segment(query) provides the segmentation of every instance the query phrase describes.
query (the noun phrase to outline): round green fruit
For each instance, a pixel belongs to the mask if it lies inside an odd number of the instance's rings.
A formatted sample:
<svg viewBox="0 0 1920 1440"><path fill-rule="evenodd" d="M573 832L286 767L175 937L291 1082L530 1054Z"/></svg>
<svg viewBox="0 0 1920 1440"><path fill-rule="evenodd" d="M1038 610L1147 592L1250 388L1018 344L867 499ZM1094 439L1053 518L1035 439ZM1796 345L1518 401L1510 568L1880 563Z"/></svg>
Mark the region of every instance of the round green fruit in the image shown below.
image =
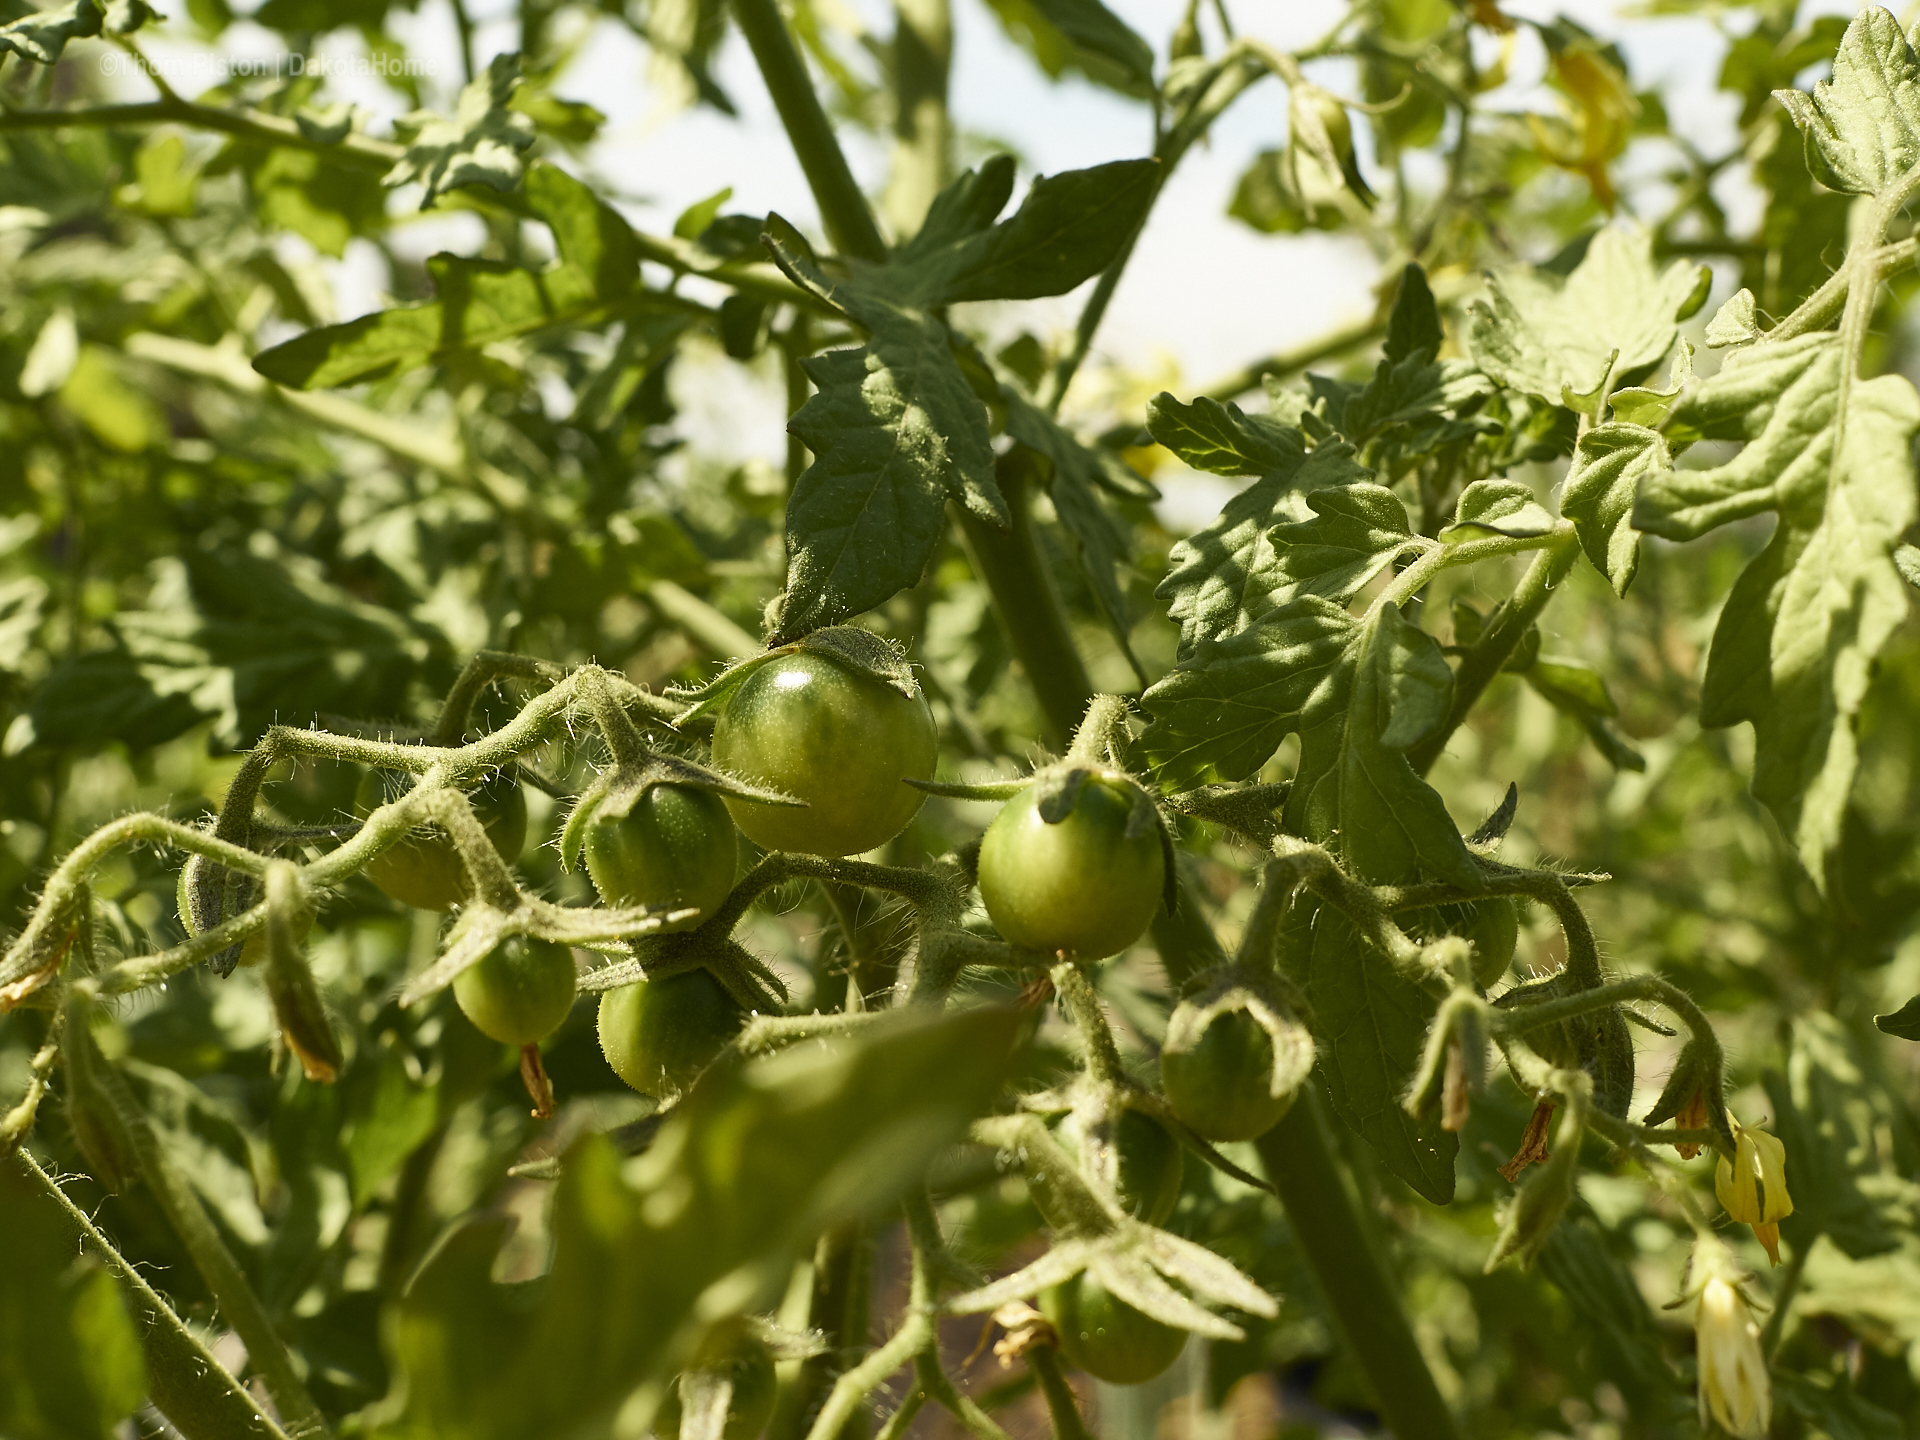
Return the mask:
<svg viewBox="0 0 1920 1440"><path fill-rule="evenodd" d="M1178 1202L1185 1170L1181 1143L1158 1120L1138 1110L1126 1109L1114 1128L1114 1144L1117 1155L1117 1197L1126 1212L1154 1226L1166 1222ZM1049 1225L1059 1229L1066 1218L1043 1179L1036 1175L1030 1178L1029 1189L1040 1212ZM1054 1136L1076 1160L1082 1158L1084 1135L1077 1117L1067 1113L1054 1128Z"/></svg>
<svg viewBox="0 0 1920 1440"><path fill-rule="evenodd" d="M597 1029L604 1055L615 1072L637 1092L665 1100L679 1094L695 1080L746 1022L746 1012L710 972L699 968L678 975L609 990L601 997Z"/></svg>
<svg viewBox="0 0 1920 1440"><path fill-rule="evenodd" d="M460 1009L482 1033L499 1042L519 1046L536 1043L558 1027L571 1009L577 991L577 971L570 948L534 937L516 936L505 940L454 980L452 988Z"/></svg>
<svg viewBox="0 0 1920 1440"><path fill-rule="evenodd" d="M362 871L385 894L404 905L427 910L448 910L470 898L465 868L451 837L434 826L415 830L379 854ZM527 810L524 794L516 776L508 769L491 774L468 797L494 847L510 865L517 861L527 834ZM356 797L356 811L364 817L388 800L382 772L370 770L361 780Z"/></svg>
<svg viewBox="0 0 1920 1440"><path fill-rule="evenodd" d="M1168 1369L1184 1348L1188 1332L1156 1321L1113 1295L1090 1274L1083 1273L1040 1294L1040 1308L1057 1333L1060 1351L1071 1363L1096 1378L1116 1385L1142 1384Z"/></svg>
<svg viewBox="0 0 1920 1440"><path fill-rule="evenodd" d="M979 854L979 888L990 919L1007 941L1032 949L1095 959L1118 953L1141 937L1162 899L1166 865L1157 824L1129 837L1126 830L1139 791L1124 776L1091 776L1078 793L1073 809L1057 824L1048 824L1040 813L1037 791L1030 786L1004 806L986 832Z"/></svg>
<svg viewBox="0 0 1920 1440"><path fill-rule="evenodd" d="M1472 969L1475 981L1484 989L1494 984L1508 972L1516 950L1519 925L1517 907L1507 897L1493 897L1471 904L1468 908L1471 912L1466 929L1461 932L1474 946Z"/></svg>
<svg viewBox="0 0 1920 1440"><path fill-rule="evenodd" d="M897 835L920 809L924 796L903 781L932 777L936 759L936 732L931 710L919 690L910 698L885 683L819 655L797 652L779 657L752 671L728 700L716 722L712 743L713 764L737 778L808 802L805 808L784 807L728 796L724 800L740 830L766 849L837 857L869 851Z"/></svg>
<svg viewBox="0 0 1920 1440"><path fill-rule="evenodd" d="M603 901L610 906L661 909L697 908L701 915L668 928L690 929L718 908L732 890L736 874L738 845L734 823L720 797L711 791L670 783L649 786L635 801L627 817L595 818L587 823L582 842L586 868Z"/></svg>
<svg viewBox="0 0 1920 1440"><path fill-rule="evenodd" d="M710 1369L733 1382L722 1440L755 1440L772 1418L778 1386L773 1357L765 1345L744 1336L734 1342ZM656 1414L652 1430L660 1440L674 1440L679 1435L683 1410L678 1382L670 1386Z"/></svg>
<svg viewBox="0 0 1920 1440"><path fill-rule="evenodd" d="M1218 1142L1255 1139L1281 1120L1293 1103L1293 1092L1276 1096L1271 1091L1275 1060L1272 1038L1253 1015L1244 1010L1228 1010L1214 1017L1190 1048L1161 1052L1162 1089L1179 1117L1203 1137Z"/></svg>

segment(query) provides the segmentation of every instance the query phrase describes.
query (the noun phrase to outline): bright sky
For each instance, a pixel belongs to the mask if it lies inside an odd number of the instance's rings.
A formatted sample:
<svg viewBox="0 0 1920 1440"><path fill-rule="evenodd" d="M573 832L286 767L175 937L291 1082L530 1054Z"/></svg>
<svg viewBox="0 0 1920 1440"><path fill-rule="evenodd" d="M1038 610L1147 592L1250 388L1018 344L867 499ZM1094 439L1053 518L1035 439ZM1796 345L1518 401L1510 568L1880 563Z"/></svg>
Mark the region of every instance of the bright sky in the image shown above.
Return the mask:
<svg viewBox="0 0 1920 1440"><path fill-rule="evenodd" d="M1210 145L1189 155L1163 194L1098 339L1097 353L1173 388L1192 390L1269 353L1306 341L1366 311L1379 264L1360 240L1329 235L1263 237L1224 214L1235 180L1253 156L1284 138L1284 91L1263 81L1217 125ZM736 120L704 108L663 115L642 44L619 26L600 22L556 87L561 96L590 101L609 117L587 163L624 197L632 220L663 231L681 209L729 183L735 191L727 208L753 214L776 209L807 230L817 230L816 211L743 42L733 36L720 56L717 77L742 111ZM1146 153L1151 138L1146 108L1072 78L1054 85L1007 39L983 0L955 0L955 117L967 133L1009 141L1039 174ZM1510 0L1509 12L1544 20L1562 12L1624 46L1637 82L1663 90L1672 121L1709 154L1732 143L1736 106L1713 88L1724 46L1713 27L1700 20L1623 18L1616 0ZM725 375L686 366L677 386L690 438L738 458L780 456L784 418L777 388L717 359ZM1230 7L1242 28L1289 49L1325 33L1344 7L1331 0L1241 0ZM390 23L411 51L435 64L435 103L448 110L459 80L451 12L441 0L426 0L414 14L395 8ZM343 317L376 307L387 279L377 256L366 246L331 267ZM472 215L416 220L399 240L410 253L472 250L480 235ZM1545 56L1525 30L1507 87L1490 98L1499 106L1536 106ZM1108 0L1159 50L1184 8L1183 0ZM1079 308L1077 296L1022 305L1006 323L1063 331ZM515 43L507 7L477 0L481 59ZM401 108L391 91L369 79L336 87L386 118ZM227 33L225 49L264 56L280 49L278 38L243 23ZM857 172L876 189L884 171L884 152L856 138L848 143ZM890 26L882 0L841 0L885 33ZM1313 73L1333 89L1353 94L1351 74L1337 61ZM1752 203L1732 178L1721 196L1737 220ZM1850 12L1845 0L1812 0L1806 10ZM345 31L326 47L350 53L359 44ZM190 48L154 45L160 57Z"/></svg>

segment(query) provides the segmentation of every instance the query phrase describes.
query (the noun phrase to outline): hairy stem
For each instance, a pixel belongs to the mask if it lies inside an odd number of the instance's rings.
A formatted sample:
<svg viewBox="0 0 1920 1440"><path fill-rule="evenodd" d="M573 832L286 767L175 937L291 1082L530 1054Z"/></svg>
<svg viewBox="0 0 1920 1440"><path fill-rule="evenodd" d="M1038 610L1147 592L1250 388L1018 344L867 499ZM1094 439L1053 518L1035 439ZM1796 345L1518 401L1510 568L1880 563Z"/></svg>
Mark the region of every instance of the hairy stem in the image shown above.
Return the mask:
<svg viewBox="0 0 1920 1440"><path fill-rule="evenodd" d="M1435 1384L1402 1309L1396 1287L1364 1228L1333 1152L1317 1092L1309 1084L1281 1122L1255 1143L1264 1168L1279 1194L1322 1291L1342 1341L1368 1379L1387 1427L1398 1440L1459 1440L1459 1432Z"/></svg>
<svg viewBox="0 0 1920 1440"><path fill-rule="evenodd" d="M1043 1394L1051 1422L1054 1440L1094 1440L1079 1410L1077 1400L1062 1371L1057 1354L1051 1346L1041 1345L1029 1351L1025 1356Z"/></svg>
<svg viewBox="0 0 1920 1440"><path fill-rule="evenodd" d="M1513 592L1496 611L1479 641L1468 650L1456 671L1449 710L1443 722L1406 753L1417 774L1425 774L1527 632L1579 556L1579 548L1571 531L1556 535L1551 546L1538 552Z"/></svg>
<svg viewBox="0 0 1920 1440"><path fill-rule="evenodd" d="M74 1248L88 1250L107 1264L124 1286L131 1302L148 1371L148 1396L157 1410L188 1440L287 1440L287 1433L274 1423L244 1386L215 1359L196 1335L29 1153L22 1151L17 1159L31 1181L54 1204L68 1228Z"/></svg>
<svg viewBox="0 0 1920 1440"><path fill-rule="evenodd" d="M1098 1079L1109 1084L1126 1084L1124 1066L1098 994L1088 976L1073 961L1061 961L1052 968L1051 974L1055 988L1081 1036L1086 1049L1086 1067Z"/></svg>
<svg viewBox="0 0 1920 1440"><path fill-rule="evenodd" d="M885 260L888 250L861 189L852 174L798 50L774 0L732 0L734 16L750 48L820 210L823 222L838 253L876 262Z"/></svg>

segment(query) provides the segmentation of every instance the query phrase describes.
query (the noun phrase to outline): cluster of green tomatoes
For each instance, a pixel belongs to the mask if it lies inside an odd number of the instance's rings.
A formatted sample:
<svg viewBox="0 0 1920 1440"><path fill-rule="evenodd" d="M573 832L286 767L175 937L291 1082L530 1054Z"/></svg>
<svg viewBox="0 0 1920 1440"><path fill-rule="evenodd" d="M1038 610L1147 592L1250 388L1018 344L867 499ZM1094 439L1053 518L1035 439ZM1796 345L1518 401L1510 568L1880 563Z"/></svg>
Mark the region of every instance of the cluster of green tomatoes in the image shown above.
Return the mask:
<svg viewBox="0 0 1920 1440"><path fill-rule="evenodd" d="M872 850L901 833L925 799L908 781L932 779L936 761L936 723L918 684L893 685L829 654L796 647L752 668L718 709L711 742L712 765L730 779L805 803L782 805L670 780L646 785L624 814L583 815L580 851L599 897L611 907L691 912L666 928L691 929L721 906L737 882L740 832L764 849L838 858ZM1170 892L1165 822L1142 786L1116 767L1082 766L1069 785L1024 787L1003 805L977 847L977 882L988 917L1004 940L1047 956L1086 962L1117 954L1139 939ZM597 1035L611 1068L636 1091L668 1104L693 1082L751 1017L711 972L698 968L605 991L599 1003ZM1278 1124L1293 1100L1293 1086L1276 1091L1274 1041L1246 1009L1226 1009L1161 1053L1161 1086L1178 1119L1207 1141L1248 1141ZM485 1036L530 1052L565 1020L577 997L577 970L570 947L518 935L501 943L453 981L457 1005ZM1089 1373L1114 1383L1138 1383L1168 1368L1187 1334L1140 1313L1084 1273L1040 1297L1065 1357ZM1123 1107L1111 1129L1114 1198L1134 1217L1156 1226L1170 1218L1183 1184L1182 1142L1157 1118ZM466 869L451 836L423 827L383 850L363 872L394 901L425 910L452 910L470 897ZM492 844L509 862L520 854L527 828L527 806L517 777L498 771L468 796ZM1056 1121L1056 1138L1084 1165L1085 1138L1072 1112ZM1511 906L1504 905L1506 934L1474 937L1480 954L1512 956ZM361 784L358 807L367 814L387 799L384 775L371 770ZM1044 1182L1032 1190L1042 1216L1057 1228L1064 1222Z"/></svg>

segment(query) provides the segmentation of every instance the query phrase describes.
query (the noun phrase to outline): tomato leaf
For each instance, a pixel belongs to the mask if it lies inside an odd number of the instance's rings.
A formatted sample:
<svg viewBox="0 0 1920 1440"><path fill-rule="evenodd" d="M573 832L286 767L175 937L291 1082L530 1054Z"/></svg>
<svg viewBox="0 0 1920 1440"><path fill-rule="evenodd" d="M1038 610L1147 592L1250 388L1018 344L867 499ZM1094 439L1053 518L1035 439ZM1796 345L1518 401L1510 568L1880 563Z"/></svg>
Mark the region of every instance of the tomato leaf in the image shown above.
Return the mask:
<svg viewBox="0 0 1920 1440"><path fill-rule="evenodd" d="M68 41L96 37L104 31L114 34L130 34L156 15L154 9L143 0L123 0L112 5L96 0L74 0L60 8L29 13L0 26L0 53L11 52L26 60L50 66L61 58Z"/></svg>
<svg viewBox="0 0 1920 1440"><path fill-rule="evenodd" d="M1516 538L1533 538L1550 534L1557 524L1554 517L1536 501L1530 488L1516 481L1499 479L1473 481L1461 494L1453 523L1439 533L1445 543L1457 543L1481 537L1481 533Z"/></svg>
<svg viewBox="0 0 1920 1440"><path fill-rule="evenodd" d="M1856 1261L1898 1249L1900 1238L1860 1183L1877 1181L1880 1169L1873 1136L1876 1125L1893 1123L1867 1080L1858 1053L1843 1027L1831 1017L1814 1011L1795 1018L1785 1074L1769 1068L1761 1077L1773 1110L1773 1132L1786 1145L1792 1168L1790 1187L1794 1208L1780 1227L1797 1251L1808 1249L1823 1235Z"/></svg>
<svg viewBox="0 0 1920 1440"><path fill-rule="evenodd" d="M420 209L431 209L448 190L476 184L507 192L521 181L523 152L533 144L536 134L533 118L511 107L512 96L521 82L519 56L511 53L495 55L486 72L463 87L452 118L429 111L415 111L395 122L395 131L407 143L405 152L382 181L391 188L417 181L425 187Z"/></svg>
<svg viewBox="0 0 1920 1440"><path fill-rule="evenodd" d="M1920 62L1893 15L1875 6L1861 10L1847 27L1834 59L1831 79L1817 83L1811 93L1787 88L1772 92L1804 134L1808 167L1825 186L1845 193L1877 195L1894 188L1920 166Z"/></svg>
<svg viewBox="0 0 1920 1440"><path fill-rule="evenodd" d="M1262 414L1248 415L1232 402L1223 403L1202 395L1188 405L1163 392L1148 403L1148 428L1154 439L1192 467L1209 473L1233 476L1260 475L1297 469L1305 456L1305 440L1299 430Z"/></svg>
<svg viewBox="0 0 1920 1440"><path fill-rule="evenodd" d="M1312 554L1283 561L1280 553L1296 540L1311 543L1325 531L1280 533L1274 528L1291 523L1314 523L1317 513L1308 497L1319 491L1352 486L1370 477L1354 460L1351 446L1335 441L1307 455L1302 448L1278 451L1280 463L1226 504L1214 524L1176 544L1169 553L1169 572L1155 592L1182 627L1178 656L1183 662L1199 643L1232 635L1303 589ZM1387 524L1384 511L1374 506L1371 521ZM1362 498L1356 508L1366 512L1373 503ZM1301 445L1298 431L1286 431L1297 445ZM1350 529L1342 537L1350 543L1357 538Z"/></svg>
<svg viewBox="0 0 1920 1440"><path fill-rule="evenodd" d="M1300 594L1314 594L1345 602L1365 587L1381 570L1414 545L1404 505L1392 491L1376 484L1357 482L1304 492L1304 497L1313 514L1311 519L1283 522L1265 532L1266 551L1257 550L1249 566L1249 577L1266 586L1265 600L1272 605L1283 604Z"/></svg>
<svg viewBox="0 0 1920 1440"><path fill-rule="evenodd" d="M856 269L852 284L923 309L968 300L1035 298L1063 294L1106 267L1128 241L1146 213L1159 186L1162 168L1154 159L1120 161L1037 179L1016 213L1001 223L988 225L1009 194L1013 172L1012 157L998 155L977 173L969 171L939 196L920 232L883 266Z"/></svg>
<svg viewBox="0 0 1920 1440"><path fill-rule="evenodd" d="M1152 47L1099 0L988 0L1010 36L1025 48L1049 77L1055 79L1072 69L1098 84L1134 98L1149 99L1155 94Z"/></svg>
<svg viewBox="0 0 1920 1440"><path fill-rule="evenodd" d="M1617 595L1623 596L1636 574L1639 556L1639 536L1632 524L1633 503L1641 483L1671 465L1664 439L1655 431L1636 425L1613 422L1592 428L1579 438L1561 500L1562 513L1573 522L1585 553L1596 568L1609 579Z"/></svg>
<svg viewBox="0 0 1920 1440"><path fill-rule="evenodd" d="M1837 846L1856 764L1855 733L1873 659L1906 617L1909 597L1890 556L1915 514L1914 471L1909 445L1920 424L1920 395L1899 375L1851 382L1844 415L1837 409L1845 355L1839 336L1823 333L1734 352L1718 374L1692 388L1667 420L1668 436L1745 439L1745 449L1724 464L1699 470L1662 469L1643 482L1632 519L1643 530L1677 540L1693 540L1718 526L1772 510L1778 518L1772 539L1736 581L1715 629L1701 699L1701 722L1713 728L1749 721L1755 726L1754 792L1773 811L1818 883L1825 883L1826 855Z"/></svg>
<svg viewBox="0 0 1920 1440"><path fill-rule="evenodd" d="M442 357L537 330L585 324L605 317L633 290L638 278L638 253L633 234L615 210L595 198L590 190L558 168L542 164L529 171L526 186L528 206L553 231L557 262L543 271L440 254L427 261L438 297L431 303L376 312L344 323L313 330L260 353L252 367L271 380L298 389L322 389L391 376Z"/></svg>
<svg viewBox="0 0 1920 1440"><path fill-rule="evenodd" d="M1677 322L1697 309L1705 297L1706 269L1682 259L1655 270L1649 233L1609 227L1596 233L1582 260L1564 280L1546 270L1513 269L1491 279L1492 298L1469 306L1466 327L1468 346L1482 370L1507 387L1560 404L1611 386L1635 382L1667 355L1677 337Z"/></svg>
<svg viewBox="0 0 1920 1440"><path fill-rule="evenodd" d="M501 1231L487 1223L461 1230L425 1268L402 1304L392 1340L409 1396L404 1433L487 1440L603 1425L624 1405L646 1406L645 1384L664 1381L712 1323L777 1297L794 1255L830 1222L884 1207L991 1102L1006 1074L1020 1019L1010 1011L978 1010L952 1016L900 1011L877 1019L855 1036L794 1048L757 1061L721 1063L700 1079L641 1157L625 1170L607 1140L590 1136L569 1153L554 1197L552 1270L532 1287L494 1284L489 1277Z"/></svg>

